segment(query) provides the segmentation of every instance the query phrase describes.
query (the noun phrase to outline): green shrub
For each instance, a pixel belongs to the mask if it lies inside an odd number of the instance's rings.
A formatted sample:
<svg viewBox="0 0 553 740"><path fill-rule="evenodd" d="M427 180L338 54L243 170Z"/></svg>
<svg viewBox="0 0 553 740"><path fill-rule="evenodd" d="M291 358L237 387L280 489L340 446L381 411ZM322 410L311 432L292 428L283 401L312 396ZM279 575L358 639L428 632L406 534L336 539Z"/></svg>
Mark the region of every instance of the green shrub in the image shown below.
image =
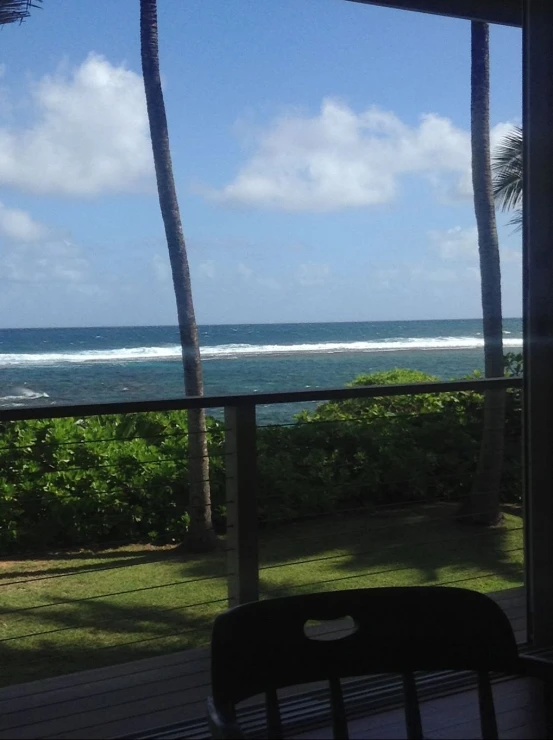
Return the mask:
<svg viewBox="0 0 553 740"><path fill-rule="evenodd" d="M170 412L71 419L46 419L0 424L0 548L4 550L16 547L41 550L47 547L88 545L116 541L149 540L163 542L178 540L186 533L188 525L186 413ZM212 497L214 504L224 505L224 476L222 455L214 454L211 463ZM208 419L210 450L219 452L224 437L218 421Z"/></svg>
<svg viewBox="0 0 553 740"><path fill-rule="evenodd" d="M186 412L174 412L0 423L0 550L31 550L135 541L168 542L181 540L189 525ZM259 501L259 522L268 524L296 518L360 508L396 507L409 503L456 500L469 493L479 452L483 399L475 391L357 399L322 403L313 411L300 412L293 424L258 429ZM508 391L504 479L504 501L520 501L521 391ZM218 532L225 530L224 424L208 417L208 433L213 521ZM359 386L432 382L438 379L417 371L397 369L356 378L350 385ZM506 356L507 372L520 374L521 357Z"/></svg>
<svg viewBox="0 0 553 740"><path fill-rule="evenodd" d="M296 425L286 428L269 428L259 431L260 515L263 522L362 507L366 509L399 506L405 503L457 500L469 494L479 454L483 404L483 396L475 391L356 399L322 403L314 412L304 411L298 415ZM506 443L504 500L520 501L520 409L516 392L509 392ZM434 382L438 378L413 370L394 370L362 376L350 383L351 387L361 386Z"/></svg>

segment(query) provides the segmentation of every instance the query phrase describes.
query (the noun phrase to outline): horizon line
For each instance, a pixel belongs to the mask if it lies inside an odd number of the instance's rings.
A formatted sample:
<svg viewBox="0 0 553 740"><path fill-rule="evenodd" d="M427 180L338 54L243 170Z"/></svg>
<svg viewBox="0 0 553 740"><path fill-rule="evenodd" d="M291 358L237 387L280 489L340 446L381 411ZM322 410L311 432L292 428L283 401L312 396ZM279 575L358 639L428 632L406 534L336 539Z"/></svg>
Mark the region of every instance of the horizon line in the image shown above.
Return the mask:
<svg viewBox="0 0 553 740"><path fill-rule="evenodd" d="M344 320L322 321L282 321L260 322L245 322L197 323L198 328L218 326L217 327L253 326L298 325L343 324L366 324L399 323L407 322L412 323L429 322L474 321L483 321L482 317L462 317L464 318L432 319L412 319ZM179 324L96 324L98 325L50 326L0 327L0 331L26 331L30 330L37 331L62 330L89 329L122 329L145 328L179 328ZM501 320L522 320L522 316L506 316Z"/></svg>

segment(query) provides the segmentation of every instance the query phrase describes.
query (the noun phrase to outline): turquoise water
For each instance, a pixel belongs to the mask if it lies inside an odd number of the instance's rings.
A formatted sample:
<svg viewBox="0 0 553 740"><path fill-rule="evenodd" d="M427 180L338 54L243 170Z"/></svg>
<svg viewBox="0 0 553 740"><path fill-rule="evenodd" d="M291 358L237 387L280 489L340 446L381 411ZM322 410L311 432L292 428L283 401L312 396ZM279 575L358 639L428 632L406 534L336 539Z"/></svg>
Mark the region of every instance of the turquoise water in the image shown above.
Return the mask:
<svg viewBox="0 0 553 740"><path fill-rule="evenodd" d="M481 322L477 320L428 321L202 326L199 330L204 370L206 394L252 393L342 386L359 374L399 367L414 368L448 379L463 376L483 367ZM0 408L174 398L184 395L177 327L106 327L100 328L0 330ZM518 351L521 346L521 319L506 319L504 323L505 351ZM267 418L277 412L261 409L261 416ZM291 410L280 409L279 416Z"/></svg>

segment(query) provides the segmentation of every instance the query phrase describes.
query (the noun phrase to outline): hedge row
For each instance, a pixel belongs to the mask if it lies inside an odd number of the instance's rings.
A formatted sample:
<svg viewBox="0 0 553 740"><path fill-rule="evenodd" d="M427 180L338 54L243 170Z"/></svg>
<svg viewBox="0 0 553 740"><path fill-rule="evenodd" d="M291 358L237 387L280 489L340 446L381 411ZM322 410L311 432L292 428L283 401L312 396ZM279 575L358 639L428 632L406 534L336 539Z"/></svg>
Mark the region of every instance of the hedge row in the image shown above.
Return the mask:
<svg viewBox="0 0 553 740"><path fill-rule="evenodd" d="M188 526L186 413L171 412L74 419L38 420L0 424L0 547L1 551L36 550L73 546L87 546L123 541L172 542L183 538ZM360 507L367 509L418 501L457 500L469 492L478 454L482 417L482 396L468 392L322 403L314 412L302 412L291 425L261 428L258 432L258 457L260 474L259 515L261 522L268 524L300 517ZM520 395L509 391L504 480L504 499L515 502L520 497ZM211 457L211 494L216 527L224 530L224 431L222 422L208 418L208 432ZM419 382L437 379L416 371L396 370L357 378L351 385Z"/></svg>

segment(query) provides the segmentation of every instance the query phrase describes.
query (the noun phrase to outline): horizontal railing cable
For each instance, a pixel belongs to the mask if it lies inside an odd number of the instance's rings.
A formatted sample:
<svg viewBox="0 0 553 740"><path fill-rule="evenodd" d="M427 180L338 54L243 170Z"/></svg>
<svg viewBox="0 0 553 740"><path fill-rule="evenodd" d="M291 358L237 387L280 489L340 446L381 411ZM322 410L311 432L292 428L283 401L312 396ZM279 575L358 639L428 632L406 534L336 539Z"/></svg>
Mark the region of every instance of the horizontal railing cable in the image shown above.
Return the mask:
<svg viewBox="0 0 553 740"><path fill-rule="evenodd" d="M436 485L450 480L454 481L459 479L459 475L443 476L433 475L426 480L428 489L437 491L434 495L427 498L420 498L416 495L404 501L392 501L384 503L369 504L365 506L336 507L327 511L304 515L308 517L328 514L341 514L373 510L378 511L392 510L397 507L411 507L443 503L453 503L465 497L480 497L489 495L486 491L469 492L468 485L464 485L465 491L453 491L450 497ZM371 488L375 491L404 485L417 479L412 478L380 482L357 480L347 482L333 481L326 483L318 482L316 485L309 481L298 481L303 485L308 485L310 492L325 494L330 486L334 492ZM134 485L130 484L125 488L94 489L94 495L110 495L114 494L131 495L149 491L169 490L174 487L188 486L188 481L175 480L171 483L155 483ZM30 494L25 491L15 491L12 499L20 505L32 501L49 503L57 495L47 490ZM258 499L258 506L271 510L270 501L282 501L282 492ZM67 493L73 501L88 500L86 493L75 492L68 488ZM216 475L221 471L214 471L208 479L203 479L199 482L217 484ZM291 497L286 504L292 511L294 507L294 497L289 493ZM287 517L270 519L272 522L285 521ZM424 483L424 478L416 482L419 489ZM228 476L225 480L233 480L232 476ZM512 491L505 487L504 491ZM232 502L226 501L227 505Z"/></svg>
<svg viewBox="0 0 553 740"><path fill-rule="evenodd" d="M436 498L440 495L444 496L445 491L440 491L439 485L451 481L459 481L461 473L442 476L433 474L427 478L417 479L415 475L410 478L403 478L377 481L371 480L353 480L349 481L331 480L327 482L303 480L293 481L279 481L276 485L282 485L287 491L290 498L289 505L295 501L290 490L295 493L293 486L294 484L308 487L309 492L324 493L330 488L334 491L343 491L369 488L375 490L382 490L389 496L394 487L407 486L410 482L413 487L419 489L426 484L425 488L438 491L434 497L420 498L415 494L403 502L392 501L388 503L375 503L372 507L376 510L383 510L400 505L408 506L433 502L446 501L454 501L462 495L460 490L452 490L452 498ZM474 476L465 476L471 480L464 480L465 495L478 497L489 495L486 491L471 491L467 490L472 483ZM282 492L260 497L258 501L258 506L264 506L272 501L282 501ZM342 508L343 512L359 510L364 507ZM339 513L338 506L334 512ZM372 505L366 505L367 510ZM510 490L504 486L505 491ZM347 465L342 467L347 469Z"/></svg>
<svg viewBox="0 0 553 740"><path fill-rule="evenodd" d="M133 568L155 564L182 560L182 552L179 551L168 555L148 558L146 555L140 562L125 562L113 565L100 565L97 567L85 568L68 572L58 573L52 573L34 577L22 578L18 580L8 581L4 583L0 582L0 588L7 585L11 586L25 584L54 579L85 575L94 573L124 569L125 568ZM226 572L220 577L226 577ZM18 576L14 573L14 578Z"/></svg>
<svg viewBox="0 0 553 740"><path fill-rule="evenodd" d="M223 570L230 556L240 564L241 544L236 538L235 498L242 495L240 471L235 481L221 465L232 460L229 447L225 447L225 435L232 431L224 420L213 422L208 454L187 458L188 431L157 424L141 433L139 423L127 425L129 436L119 435L117 428L108 424L101 430L102 419L94 429L98 437L89 439L52 440L40 432L49 428L39 424L33 434L38 441L23 445L19 439L0 448L9 470L11 454L30 464L25 477L35 476L52 488L62 486L76 516L81 510L80 497L88 508L97 496L102 527L91 522L90 530L98 530L94 547L53 548L35 554L37 559L66 560L59 572L40 563L26 565L20 561L31 558L31 553L9 555L3 575L10 569L10 559L15 563L9 576L0 586L14 586L14 608L0 608L4 628L0 643L23 659L36 674L44 672L47 649L58 653L60 666L98 665L176 650L189 650L204 646L215 615L228 603L225 581L233 579L236 587L237 573ZM516 580L520 537L523 528L510 519L503 528L443 532L435 525L469 521L472 514L452 511L460 502L489 494L470 490L475 474L467 453L467 469L448 474L447 459L443 464L444 470L405 477L409 467L398 467L398 480L393 479L393 465L380 480L363 479L363 466L371 466L371 433L376 438L386 428L396 432L403 424L415 434L419 428L432 431L434 420L452 421L456 431L462 429L473 438L481 426L480 407L469 403L466 410L405 410L397 403L397 410L382 408L377 416L352 405L352 417L338 420L317 418L278 423L257 423L258 455L265 453L264 440L271 441L270 430L285 429L305 479L278 481L271 471L264 473L262 460L259 465L261 473L273 476L265 497L260 486L257 502L260 526L258 552L262 561L258 569L261 598L316 589L352 588L357 580L363 585L425 582L440 586L474 583L476 588L488 588L483 579ZM101 417L116 414L136 414L204 408L214 409L388 398L449 393L484 393L492 389L521 389L521 378L502 378L400 385L307 390L284 393L243 394L151 401L0 410L0 425L24 420ZM132 505L147 507L145 492L163 492L158 505L160 512L171 493L188 487L187 475L180 481L180 465L204 459L217 461L209 478L199 482L218 486L214 501L227 507L229 537L226 546L222 537L214 561L198 556L183 561L184 572L176 570L183 550L152 550L151 554L109 551L110 546L145 543L163 533L157 510L142 517L138 508L133 514ZM334 429L348 442L348 427L355 439L358 425L365 425L369 437L359 439L360 460L344 460L337 445L336 460L323 467L314 456L310 471L308 432L312 429L316 439L331 441ZM26 506L35 518L57 496L57 491L40 491L40 482L15 491L8 480L10 498L17 507ZM178 675L191 677L185 688L196 691L208 687L204 657L195 671L177 668ZM454 549L439 559L430 575L417 560L416 553L429 548L443 549L448 544ZM370 544L371 533L397 533L414 521L421 529L410 533L415 539ZM271 526L285 523L298 525L287 555L286 541L276 547ZM137 684L142 692L150 686L153 695L161 694L158 675L153 673ZM327 493L331 487L334 501L341 497L341 503L317 512L317 497ZM54 706L65 703L54 694L39 691L41 706ZM340 479L342 471L348 471L347 480L309 480L312 469L315 477L330 471ZM78 706L63 706L58 719L84 714ZM86 527L67 533L66 541L86 539ZM103 526L105 537L129 530L130 537L101 543ZM82 720L75 721L80 732L85 732L93 716L85 712ZM126 518L137 515L136 530L148 529L148 534L133 534ZM77 472L82 475L72 491L72 481L63 481L63 474ZM147 570L129 572L130 584L124 570L155 564L151 577ZM225 479L235 493L226 500L221 496ZM174 511L187 510L192 518L194 508L184 499ZM136 675L131 666L113 678L119 680ZM135 698L109 704L110 709L137 702ZM431 442L428 437L416 451L424 456ZM146 459L135 459L132 447L146 453ZM63 539L54 528L47 541ZM225 512L218 509L218 524L224 526ZM95 697L111 693L99 685ZM289 574L294 583L286 583L286 568L295 568ZM16 592L30 585L24 600ZM516 488L505 488L506 495L516 497ZM93 491L86 491L88 477L94 481ZM328 532L323 517L334 519ZM393 500L397 490L397 497L413 495L410 500ZM154 471L157 466L167 465L162 475ZM488 546L495 557L482 557ZM45 583L45 592L30 590ZM131 480L117 479L118 470ZM80 641L91 654L78 650ZM91 681L100 684L106 676L99 676ZM407 545L411 555L407 556L400 552ZM348 529L348 515L356 519ZM98 553L109 560L98 563ZM94 518L97 509L85 509ZM26 724L24 716L14 729ZM436 467L443 466L437 452ZM503 573L501 559L510 570ZM177 695L182 689L162 693ZM168 483L153 480L166 476ZM377 503L365 504L371 498L377 498ZM349 536L346 547L339 542ZM111 504L109 496L121 499ZM473 560L467 548L473 545ZM16 712L7 712L18 722ZM106 593L95 593L100 585ZM60 494L60 508L66 501ZM188 707L199 703L184 701ZM157 583L164 575L168 582ZM80 569L77 560L86 561ZM137 589L128 586L143 583ZM442 507L441 515L433 509ZM175 589L176 599L168 589ZM411 495L409 485L417 491ZM236 571L236 562L229 570ZM26 575L34 566L37 570Z"/></svg>
<svg viewBox="0 0 553 740"><path fill-rule="evenodd" d="M82 439L77 440L63 441L35 442L28 444L9 445L0 447L0 453L16 450L27 450L32 449L78 447L116 442L122 444L136 440L171 439L188 438L189 434L188 431L180 431L180 433L155 435L141 434L130 436Z"/></svg>
<svg viewBox="0 0 553 740"><path fill-rule="evenodd" d="M457 417L461 419L464 414L453 408L431 411L420 409L414 409L410 411L389 411L385 409L379 409L379 413L373 415L369 413L359 416L345 416L339 419L328 419L320 418L296 419L289 422L261 423L257 425L258 429L296 428L299 435L303 429L321 426L342 426L347 427L348 424L355 423L377 425L388 425L396 419L402 421L406 419L423 420L430 418L437 418L448 420ZM479 420L473 417L463 424L469 426ZM483 416L483 409L478 409L478 413ZM383 400L377 396L374 400L378 401ZM361 399L348 399L356 402Z"/></svg>
<svg viewBox="0 0 553 740"><path fill-rule="evenodd" d="M454 498L444 499L437 496L425 499L415 499L405 502L397 502L397 504L383 505L379 508L380 505L369 505L365 506L341 508L337 507L326 511L320 511L312 513L296 514L287 514L281 517L271 517L267 522L267 526L287 523L292 524L304 521L309 521L348 514L360 514L365 511L369 513L376 512L375 517L379 516L378 512L382 512L381 516L388 510L393 510L395 506L400 507L412 508L421 507L452 505L458 504L465 499L478 498L488 496L486 492L467 492L461 496L458 496ZM460 514L455 518L464 519L467 515ZM263 508L263 502L259 502L258 507ZM288 504L289 508L293 509L292 505Z"/></svg>
<svg viewBox="0 0 553 740"><path fill-rule="evenodd" d="M140 618L142 609L152 608L151 606L147 607L136 606L136 615L118 619L113 617L106 619L95 619L93 624L89 626L83 624L79 625L73 625L36 632L28 633L24 633L4 638L0 638L0 643L10 642L16 640L22 640L27 639L70 631L82 630L84 632L90 629L96 629L100 625L110 624L113 628L120 622L128 623L135 619ZM147 617L152 620L157 620L165 614L205 606L229 602L227 597L194 603L181 605L160 609ZM160 635L161 640L165 635ZM204 629L201 626L197 629Z"/></svg>
<svg viewBox="0 0 553 740"><path fill-rule="evenodd" d="M297 565L343 559L346 558L353 558L375 553L374 547L368 550L363 550L359 551L353 550L343 554L309 558L293 561L284 561L278 564L264 565L258 567L260 571L291 567ZM438 545L467 540L472 541L477 537L484 535L489 536L489 532L481 532L479 533L467 533L459 537L448 537L444 539L428 539L409 542L409 547L423 547L429 545ZM386 554L390 549L406 547L404 542L386 544L384 551ZM502 530L495 530L500 534L523 531L523 527L514 527ZM378 554L382 554L383 550L381 549Z"/></svg>
<svg viewBox="0 0 553 740"><path fill-rule="evenodd" d="M401 522L400 516L423 515L426 509L460 506L463 502L488 496L487 492L467 492L451 498L440 498L437 494L429 498L415 499L403 502L393 502L389 504L370 504L363 506L355 506L342 508L338 506L328 510L302 514L294 514L290 513L278 518L272 516L266 523L268 527L276 523L280 524L289 523L290 525L332 517L360 515L366 512L367 516L364 520L365 525L368 520L388 517L388 524L383 525L392 527ZM470 518L472 514L451 513L450 519L460 521ZM424 521L444 521L444 515L430 519L425 517ZM258 506L263 512L263 502L259 502ZM293 511L293 505L289 505L290 511Z"/></svg>
<svg viewBox="0 0 553 740"><path fill-rule="evenodd" d="M96 464L88 466L84 465L80 465L73 467L64 468L60 471L55 469L49 470L39 469L40 476L54 475L58 475L69 472L84 472L103 469L116 468L120 468L132 463L135 467L160 464L167 462L177 462L179 460L173 456L162 458L154 458L146 460L141 460L134 458L123 464L120 460L102 464ZM191 458L184 457L179 461L185 463L191 460L209 459L218 455L205 455ZM223 457L225 453L220 453L218 456Z"/></svg>
<svg viewBox="0 0 553 740"><path fill-rule="evenodd" d="M131 568L158 563L162 563L182 558L182 553L174 555L146 560L139 563L126 563L110 566L103 566L67 573L53 574L32 578L1 583L0 587L26 584L32 582L100 572L126 568ZM311 563L353 558L374 553L374 548L367 550L350 550L344 553L319 557L309 557L291 561L283 560L279 563L259 566L260 571L299 566ZM457 542L495 535L503 536L510 533L522 531L523 526L498 529L491 531L467 532L458 537L434 538L410 542L410 547L419 547ZM226 572L201 578L155 586L150 588L161 588L197 582L227 578ZM73 599L49 604L26 607L21 610L7 611L2 613L15 614L21 611L29 611L40 608L53 607L65 605L72 605L81 601ZM107 598L114 595L131 594L144 589L134 589L129 591L103 594L92 597L88 597L84 600ZM386 552L392 549L404 547L404 542L396 543L392 542L386 546ZM387 529L386 525L379 527L371 528L369 532ZM428 521L442 521L442 519L436 519ZM344 530L342 534L347 534L349 530ZM5 641L0 637L0 642Z"/></svg>
<svg viewBox="0 0 553 740"><path fill-rule="evenodd" d="M386 569L377 571L370 571L332 578L315 581L311 581L299 584L288 584L284 586L271 587L271 595L278 592L283 591L320 585L356 579L373 577L373 576L417 570L417 566L404 566L406 567ZM497 576L497 572L491 572L446 582L444 581L435 580L436 585L447 585L459 582L477 580ZM522 552L525 548L519 547L517 548L503 550L501 554L507 554L515 552Z"/></svg>
<svg viewBox="0 0 553 740"><path fill-rule="evenodd" d="M131 543L128 537L102 541L98 541L91 537L89 541L88 545L70 545L66 547L51 545L48 550L22 550L15 555L13 551L5 550L0 552L0 556L6 561L15 561L19 562L23 560L51 558L55 556L61 556L65 557L76 556L82 559L94 559L100 551L102 553L110 552L117 553L118 548L129 546L149 546L149 542L146 536L141 537L138 535Z"/></svg>
<svg viewBox="0 0 553 740"><path fill-rule="evenodd" d="M22 607L12 610L7 610L0 608L0 615L11 615L53 607L64 605L70 605L97 600L114 596L118 596L157 590L164 588L199 582L225 578L229 575L225 573L222 575L206 576L199 578L194 578L162 584L159 584L114 592L106 593L93 596L69 600L65 600L32 606Z"/></svg>

